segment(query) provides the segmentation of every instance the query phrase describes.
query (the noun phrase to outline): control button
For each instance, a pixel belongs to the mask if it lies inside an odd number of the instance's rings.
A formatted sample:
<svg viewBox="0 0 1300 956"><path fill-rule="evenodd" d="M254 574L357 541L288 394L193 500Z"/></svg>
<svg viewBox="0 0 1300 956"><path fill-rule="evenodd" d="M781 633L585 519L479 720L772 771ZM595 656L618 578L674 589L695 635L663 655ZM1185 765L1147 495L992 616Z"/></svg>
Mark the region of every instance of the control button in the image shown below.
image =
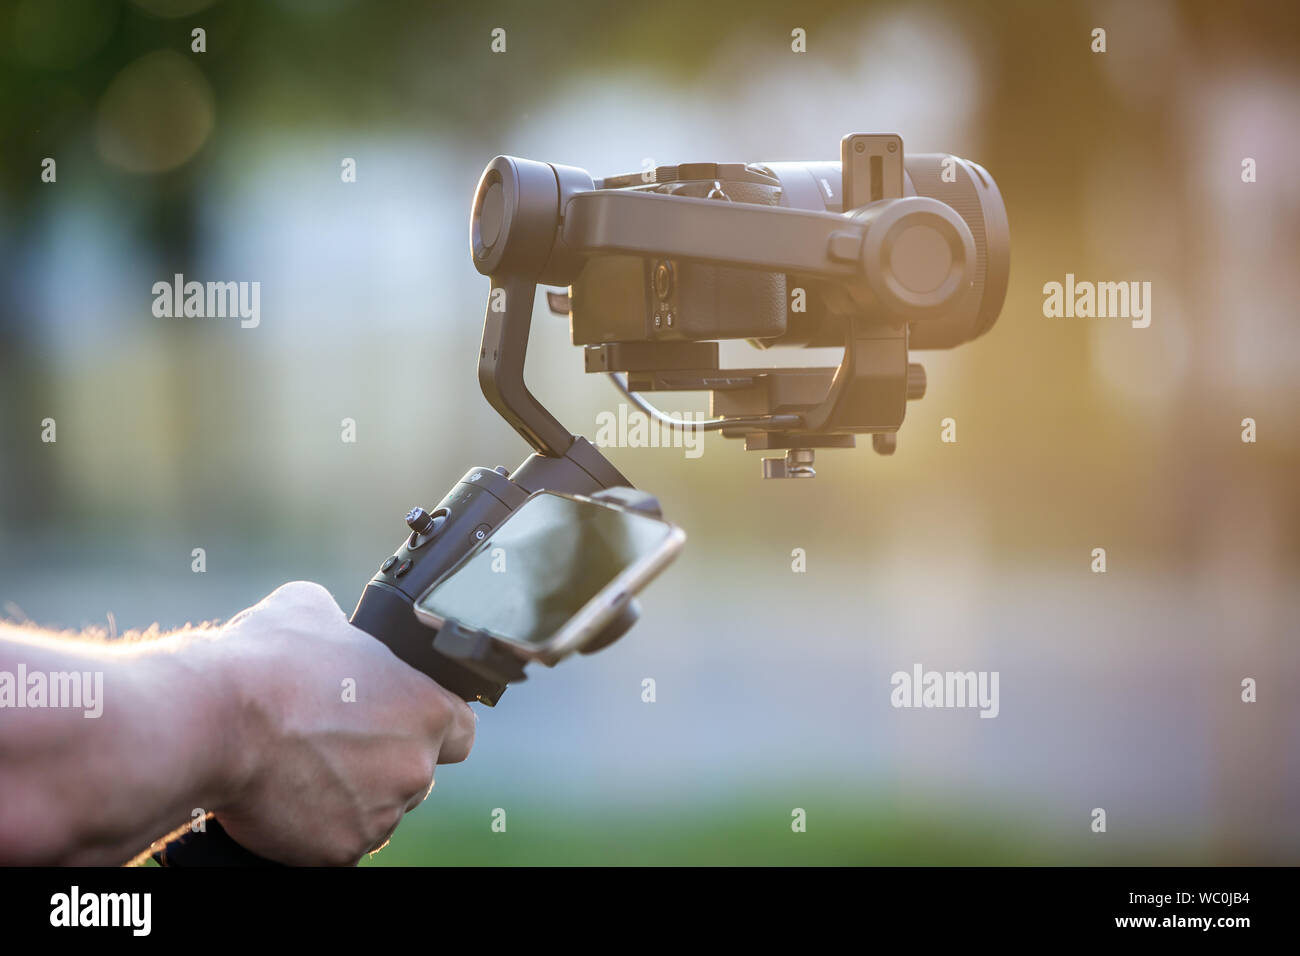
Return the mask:
<svg viewBox="0 0 1300 956"><path fill-rule="evenodd" d="M418 506L411 509L405 517L406 524L413 530L418 533L425 533L433 524L435 516Z"/></svg>
<svg viewBox="0 0 1300 956"><path fill-rule="evenodd" d="M470 536L474 542L478 542L484 540L488 535L491 529L489 524L484 523L476 527Z"/></svg>
<svg viewBox="0 0 1300 956"><path fill-rule="evenodd" d="M384 560L380 567L381 572L388 572L398 560L397 556L393 555Z"/></svg>
<svg viewBox="0 0 1300 956"><path fill-rule="evenodd" d="M654 293L660 301L667 302L672 294L674 285L674 275L673 268L670 262L666 260L662 260L654 267L653 278Z"/></svg>
<svg viewBox="0 0 1300 956"><path fill-rule="evenodd" d="M409 571L412 564L410 558L402 561L400 565L398 565L394 573L396 577L400 577Z"/></svg>
<svg viewBox="0 0 1300 956"><path fill-rule="evenodd" d="M503 477L509 477L509 470L504 466L499 465L494 467L495 472Z"/></svg>
<svg viewBox="0 0 1300 956"><path fill-rule="evenodd" d="M406 523L414 530L408 541L408 547L412 550L417 549L437 535L450 516L449 508L440 508L430 514L419 507L413 509L406 517Z"/></svg>

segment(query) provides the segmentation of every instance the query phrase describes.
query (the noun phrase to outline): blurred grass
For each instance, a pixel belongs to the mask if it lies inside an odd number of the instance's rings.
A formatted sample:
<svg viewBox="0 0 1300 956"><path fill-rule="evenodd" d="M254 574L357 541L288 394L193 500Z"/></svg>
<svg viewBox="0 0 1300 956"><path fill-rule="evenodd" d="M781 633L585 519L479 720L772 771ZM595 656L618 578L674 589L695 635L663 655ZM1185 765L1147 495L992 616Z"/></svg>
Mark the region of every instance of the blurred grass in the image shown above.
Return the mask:
<svg viewBox="0 0 1300 956"><path fill-rule="evenodd" d="M448 805L420 808L401 825L389 846L361 863L365 866L494 865L586 865L693 866L829 865L974 866L1093 864L1189 865L1209 862L1205 854L1192 847L1157 843L1144 846L1087 833L1086 819L1078 841L1046 837L1046 825L1027 824L1018 817L975 816L954 806L911 801L904 807L875 803L858 804L824 799L801 805L807 812L807 832L791 831L791 808L777 799L750 798L745 800L672 806L660 809L594 809L583 806L507 810L507 832L493 833L491 807Z"/></svg>

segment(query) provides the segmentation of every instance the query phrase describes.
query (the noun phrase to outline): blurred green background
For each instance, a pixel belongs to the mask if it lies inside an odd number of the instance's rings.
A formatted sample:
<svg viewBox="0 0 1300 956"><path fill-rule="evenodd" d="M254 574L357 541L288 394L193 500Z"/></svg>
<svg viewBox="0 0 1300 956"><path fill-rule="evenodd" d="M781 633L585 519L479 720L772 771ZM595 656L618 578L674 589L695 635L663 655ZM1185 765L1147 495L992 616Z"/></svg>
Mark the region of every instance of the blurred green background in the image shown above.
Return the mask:
<svg viewBox="0 0 1300 956"><path fill-rule="evenodd" d="M898 131L911 151L949 151L982 163L999 182L1012 226L1012 281L1000 321L987 336L949 353L919 353L931 380L887 460L864 448L820 454L815 482L761 482L757 456L713 434L698 461L671 449L611 449L608 456L689 532L685 554L646 594L642 624L612 650L541 675L481 714L473 759L440 771L436 790L373 863L726 863L1297 862L1300 840L1298 595L1300 296L1300 16L1294 3L654 3L364 3L347 0L19 0L0 4L0 593L5 613L55 627L132 627L226 618L290 578L322 581L347 610L400 535L406 509L435 502L470 465L517 464L528 450L479 395L474 369L487 283L470 266L466 233L470 199L481 168L498 152L581 166L598 176L687 161L835 159L845 132ZM534 323L529 384L572 430L593 434L597 414L618 402L541 304ZM916 662L941 670L999 670L1001 716L890 708L889 675ZM1044 318L1042 285L1070 272L1082 279L1153 282L1153 323ZM262 323L153 317L151 285L179 272L199 281L260 281ZM723 350L731 364L834 362L836 357L760 353L734 342ZM665 396L669 410L704 410L703 397ZM1241 678L1259 680L1259 703L1240 703ZM939 443L940 420L957 419L958 443ZM1109 572L1090 573L1092 548L1107 548ZM1108 833L1090 833L1091 808L1107 809ZM1240 442L1242 418L1258 421L1258 444ZM808 810L808 833L790 832L794 807ZM791 549L807 550L808 573L791 573ZM1107 29L1107 53L1090 52L1092 28ZM807 30L808 53L790 52L793 28ZM57 183L40 182L43 158L57 159ZM1256 159L1258 183L1241 182L1242 158ZM341 419L356 419L358 442L340 441ZM356 159L357 183L340 182L342 159ZM490 832L493 809L507 810L507 833ZM657 680L658 702L641 702L643 678ZM57 420L57 443L40 442L45 417ZM190 571L195 547L207 549L207 573ZM207 52L190 52L193 28L205 29ZM506 53L490 52L495 27L506 29Z"/></svg>

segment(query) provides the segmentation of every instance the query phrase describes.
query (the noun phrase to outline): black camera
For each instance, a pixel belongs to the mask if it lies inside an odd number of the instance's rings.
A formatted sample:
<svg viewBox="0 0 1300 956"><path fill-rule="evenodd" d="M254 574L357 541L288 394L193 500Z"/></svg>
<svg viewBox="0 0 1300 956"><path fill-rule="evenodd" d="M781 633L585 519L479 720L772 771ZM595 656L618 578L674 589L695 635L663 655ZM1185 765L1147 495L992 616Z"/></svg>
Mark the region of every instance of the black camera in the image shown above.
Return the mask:
<svg viewBox="0 0 1300 956"><path fill-rule="evenodd" d="M906 216L888 243L886 290L898 283L897 303L888 294L873 304L882 317L894 305L908 320L910 349L950 348L981 335L996 321L1005 295L1009 266L1009 237L1005 209L995 183L981 166L948 154L909 155L902 165L901 186L890 190L882 156L873 171L869 156L865 184L853 183L856 163L700 163L658 167L649 175L605 179L603 187L714 201L841 213L884 200L888 193L932 198L951 208L964 221L975 247L970 280L952 295L932 295L967 250L944 248L956 237L922 225L912 229ZM783 345L822 347L843 344L843 326L863 311L851 296L838 294L835 284L778 273L664 257L609 255L590 260L569 288L573 344L585 346L616 342L650 342L746 339L759 348ZM862 137L848 137L845 144L850 153L858 146L868 149ZM891 142L902 156L897 136ZM932 302L917 301L929 292Z"/></svg>

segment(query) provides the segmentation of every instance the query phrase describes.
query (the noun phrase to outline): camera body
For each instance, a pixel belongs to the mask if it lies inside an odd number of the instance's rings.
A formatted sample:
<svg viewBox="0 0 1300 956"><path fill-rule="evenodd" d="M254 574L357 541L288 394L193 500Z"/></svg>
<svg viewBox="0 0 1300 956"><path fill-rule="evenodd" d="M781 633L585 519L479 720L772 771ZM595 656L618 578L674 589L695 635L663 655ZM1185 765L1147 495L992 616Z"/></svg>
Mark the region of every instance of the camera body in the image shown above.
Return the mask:
<svg viewBox="0 0 1300 956"><path fill-rule="evenodd" d="M723 339L764 339L784 334L788 326L785 275L664 257L643 257L616 254L591 258L570 287L572 342L576 345L596 345L613 342L704 341ZM698 163L656 168L653 185L633 188L654 194L778 207L783 194L776 178L741 164Z"/></svg>
<svg viewBox="0 0 1300 956"><path fill-rule="evenodd" d="M746 339L759 348L784 345L819 347L842 345L844 323L858 317L889 319L888 310L843 293L836 284L791 274L696 262L668 256L614 255L590 258L569 289L571 335L574 345L594 346L618 342L668 342ZM1004 300L1009 273L1009 237L1004 204L993 180L981 166L955 156L938 153L910 155L903 161L900 196L933 198L955 211L969 229L975 252L971 281L941 313L906 318L910 349L950 348L977 337L993 326ZM845 206L845 196L865 199L863 206L888 200L885 189L855 189L853 164L842 162L696 163L656 167L651 183L639 184L631 176L605 180L605 187L718 202L732 202L842 214L862 207ZM849 149L862 138L845 137Z"/></svg>

